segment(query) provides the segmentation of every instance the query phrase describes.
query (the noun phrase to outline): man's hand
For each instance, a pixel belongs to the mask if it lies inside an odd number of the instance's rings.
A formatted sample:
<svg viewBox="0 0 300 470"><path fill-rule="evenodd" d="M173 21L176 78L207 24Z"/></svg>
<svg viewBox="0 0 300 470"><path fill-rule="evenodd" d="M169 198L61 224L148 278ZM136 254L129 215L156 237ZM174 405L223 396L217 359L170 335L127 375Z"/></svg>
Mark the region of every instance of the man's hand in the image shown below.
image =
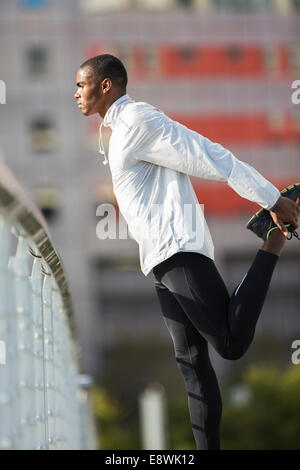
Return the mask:
<svg viewBox="0 0 300 470"><path fill-rule="evenodd" d="M288 198L282 196L277 203L272 209L270 213L274 222L285 236L288 236L288 230L284 223L288 223L292 225L295 229L298 228L298 219L300 212L300 206L299 197L295 202Z"/></svg>

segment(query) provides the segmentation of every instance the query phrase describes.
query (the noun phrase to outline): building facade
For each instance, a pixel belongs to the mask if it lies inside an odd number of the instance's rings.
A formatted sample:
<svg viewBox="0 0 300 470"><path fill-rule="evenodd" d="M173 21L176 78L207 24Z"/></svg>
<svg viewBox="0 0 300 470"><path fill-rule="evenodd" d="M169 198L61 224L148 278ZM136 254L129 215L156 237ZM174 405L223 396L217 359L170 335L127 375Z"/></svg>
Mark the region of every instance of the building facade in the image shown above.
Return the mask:
<svg viewBox="0 0 300 470"><path fill-rule="evenodd" d="M140 342L150 334L166 342L171 341L162 321L151 275L146 278L140 271L137 245L131 238L99 239L96 228L100 220L98 207L110 203L116 209L117 219L122 221L112 190L109 167L103 165L97 152L99 117L84 118L78 110L74 99L76 70L84 60L96 54L109 53L116 55L126 64L129 77L128 93L134 99L152 103L172 117L231 150L238 158L252 165L280 188L300 180L300 106L292 102L293 83L300 78L300 3L296 0L251 1L191 0L112 0L108 3L101 0L0 0L0 78L7 85L6 105L0 105L0 146L8 163L47 216L51 232L64 261L72 292L81 348L83 371L99 378L104 369L103 352L113 349L119 338L127 337ZM245 273L260 243L253 235L245 230L245 223L257 207L233 193L226 185L192 178L197 196L204 209L215 245L216 262L231 291ZM300 335L295 319L298 313L299 289L299 248L294 240L288 246L275 275L264 311L258 325L257 335L274 332L284 336L287 347ZM225 376L231 365L210 351L219 377Z"/></svg>

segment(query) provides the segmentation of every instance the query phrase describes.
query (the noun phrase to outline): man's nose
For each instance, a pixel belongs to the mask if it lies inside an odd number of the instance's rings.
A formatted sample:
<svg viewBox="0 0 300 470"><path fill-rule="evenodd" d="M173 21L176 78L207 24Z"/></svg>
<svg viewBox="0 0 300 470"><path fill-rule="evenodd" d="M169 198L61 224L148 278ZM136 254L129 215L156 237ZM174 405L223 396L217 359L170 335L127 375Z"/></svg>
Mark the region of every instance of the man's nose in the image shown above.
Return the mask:
<svg viewBox="0 0 300 470"><path fill-rule="evenodd" d="M80 95L79 94L78 90L77 90L74 95L75 100L76 99L79 98Z"/></svg>

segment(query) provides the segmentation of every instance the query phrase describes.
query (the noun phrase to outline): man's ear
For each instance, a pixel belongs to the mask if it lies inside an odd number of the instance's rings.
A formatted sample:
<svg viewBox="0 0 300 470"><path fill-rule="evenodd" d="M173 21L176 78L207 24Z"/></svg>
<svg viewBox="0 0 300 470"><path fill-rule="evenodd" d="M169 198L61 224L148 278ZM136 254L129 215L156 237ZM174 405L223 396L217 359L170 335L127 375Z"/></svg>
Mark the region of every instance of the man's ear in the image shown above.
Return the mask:
<svg viewBox="0 0 300 470"><path fill-rule="evenodd" d="M106 78L101 82L102 90L103 93L107 93L112 87L112 82L110 78Z"/></svg>

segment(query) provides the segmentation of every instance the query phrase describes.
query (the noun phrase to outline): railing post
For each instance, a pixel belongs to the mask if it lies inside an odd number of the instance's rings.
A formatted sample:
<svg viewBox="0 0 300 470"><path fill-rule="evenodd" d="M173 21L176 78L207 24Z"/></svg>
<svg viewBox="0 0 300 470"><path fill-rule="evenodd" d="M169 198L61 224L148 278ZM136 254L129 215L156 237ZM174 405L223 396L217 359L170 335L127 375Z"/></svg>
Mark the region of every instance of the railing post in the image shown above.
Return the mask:
<svg viewBox="0 0 300 470"><path fill-rule="evenodd" d="M24 233L17 233L13 230L18 239L16 254L9 259L9 266L14 275L14 290L16 314L17 325L16 326L18 355L17 365L18 377L17 392L18 410L19 416L16 416L16 425L18 448L23 449L32 448L34 440L35 411L34 390L34 371L32 367L34 358L33 351L33 324L29 277L30 273L29 264L31 260L26 239Z"/></svg>
<svg viewBox="0 0 300 470"><path fill-rule="evenodd" d="M164 388L159 384L155 383L149 385L144 391L140 397L139 405L140 407L140 420L141 426L142 448L146 450L162 450L166 449L166 404Z"/></svg>
<svg viewBox="0 0 300 470"><path fill-rule="evenodd" d="M61 342L61 334L60 321L64 316L61 307L62 302L59 290L53 278L52 281L52 312L53 320L52 324L53 332L53 348L55 387L56 428L56 449L63 449L65 446L65 437L63 423L63 417L65 405L63 393L64 385L63 387L64 374L62 368L64 363L64 359L62 355Z"/></svg>
<svg viewBox="0 0 300 470"><path fill-rule="evenodd" d="M14 434L14 424L11 418L14 405L13 395L15 390L15 385L14 380L18 376L10 372L17 356L14 332L14 312L13 279L11 271L8 268L8 263L11 247L11 225L5 221L4 217L0 213L0 340L5 344L5 364L0 364L0 413L1 417L0 422L0 449L10 449L14 448L15 441Z"/></svg>
<svg viewBox="0 0 300 470"><path fill-rule="evenodd" d="M34 258L30 280L31 280L32 298L33 331L34 341L33 349L34 355L34 375L35 379L34 383L35 393L36 430L35 431L35 449L41 450L46 449L48 444L47 439L47 410L45 406L46 400L45 369L44 371L44 348L43 325L43 319L42 314L43 310L42 299L42 287L43 279L41 257L35 250L30 249L30 253Z"/></svg>
<svg viewBox="0 0 300 470"><path fill-rule="evenodd" d="M46 398L45 402L47 411L46 416L48 449L55 449L56 442L55 435L55 407L54 384L54 367L53 344L53 330L52 307L52 280L51 273L44 268L43 267L44 278L42 291L43 305L43 321L44 343L44 350L45 354L44 358L46 385Z"/></svg>
<svg viewBox="0 0 300 470"><path fill-rule="evenodd" d="M89 391L93 384L93 380L91 376L82 374L78 376L77 381L79 387L77 393L77 398L79 403L80 411L80 448L86 450L93 450L97 448L95 425L90 411L89 400Z"/></svg>

